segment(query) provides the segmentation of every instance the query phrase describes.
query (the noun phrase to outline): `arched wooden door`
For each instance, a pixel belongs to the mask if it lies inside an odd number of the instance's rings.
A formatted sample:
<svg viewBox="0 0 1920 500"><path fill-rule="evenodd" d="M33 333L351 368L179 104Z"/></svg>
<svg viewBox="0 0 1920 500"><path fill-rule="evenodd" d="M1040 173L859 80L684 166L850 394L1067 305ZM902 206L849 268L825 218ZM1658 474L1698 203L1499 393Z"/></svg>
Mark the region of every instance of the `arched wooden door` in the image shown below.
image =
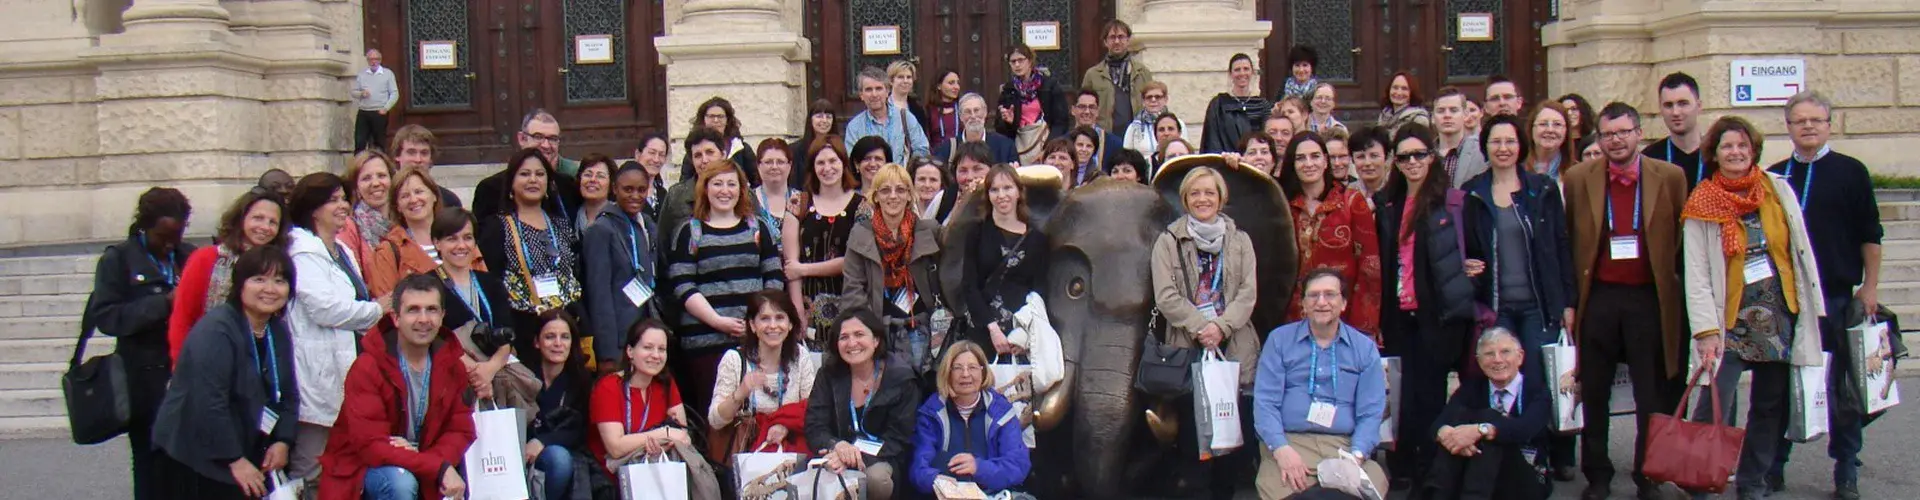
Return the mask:
<svg viewBox="0 0 1920 500"><path fill-rule="evenodd" d="M914 0L821 0L806 3L806 35L812 42L814 54L807 68L807 99L827 99L841 106L843 118L863 108L857 96L857 73L867 66L883 68L901 58L915 62L920 74L916 96L923 98L936 74L949 69L961 74L963 91L979 92L991 102L997 102L998 87L1009 78L1004 56L1007 49L1022 40L1022 28L1028 23L1058 23L1059 49L1037 50L1038 64L1066 88L1074 88L1085 69L1099 60L1105 52L1095 31L1113 16L1113 0L960 0L933 2ZM866 27L897 26L901 32L900 54L865 54L860 43Z"/></svg>
<svg viewBox="0 0 1920 500"><path fill-rule="evenodd" d="M368 0L364 6L367 47L381 49L390 69L394 69L402 95L388 131L412 122L429 127L440 141L437 162L443 164L503 162L517 146L515 135L526 112L545 108L562 122L563 155L576 158L595 151L618 156L631 153L641 128L664 128L665 78L652 42L663 27L661 6L658 2L627 0ZM448 53L450 59L423 54L423 46Z"/></svg>

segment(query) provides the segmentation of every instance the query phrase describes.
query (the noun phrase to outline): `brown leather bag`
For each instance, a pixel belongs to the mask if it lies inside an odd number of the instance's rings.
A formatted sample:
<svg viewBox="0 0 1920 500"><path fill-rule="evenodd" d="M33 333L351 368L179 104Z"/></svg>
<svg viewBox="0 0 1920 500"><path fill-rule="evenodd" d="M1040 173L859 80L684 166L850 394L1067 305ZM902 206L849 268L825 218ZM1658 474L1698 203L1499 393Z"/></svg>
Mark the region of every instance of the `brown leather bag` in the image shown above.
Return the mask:
<svg viewBox="0 0 1920 500"><path fill-rule="evenodd" d="M731 458L735 454L753 451L752 447L758 442L759 432L751 396L747 400L732 423L726 427L710 426L707 437L706 444L707 448L706 453L710 461L722 468L730 468ZM738 379L743 383L748 361L743 357ZM737 382L735 390L742 390Z"/></svg>
<svg viewBox="0 0 1920 500"><path fill-rule="evenodd" d="M1745 430L1724 424L1717 386L1705 388L1712 399L1713 418L1707 422L1692 422L1682 419L1693 391L1710 367L1702 366L1692 377L1674 415L1656 414L1651 416L1645 455L1644 474L1655 482L1671 482L1691 492L1722 493L1739 461Z"/></svg>

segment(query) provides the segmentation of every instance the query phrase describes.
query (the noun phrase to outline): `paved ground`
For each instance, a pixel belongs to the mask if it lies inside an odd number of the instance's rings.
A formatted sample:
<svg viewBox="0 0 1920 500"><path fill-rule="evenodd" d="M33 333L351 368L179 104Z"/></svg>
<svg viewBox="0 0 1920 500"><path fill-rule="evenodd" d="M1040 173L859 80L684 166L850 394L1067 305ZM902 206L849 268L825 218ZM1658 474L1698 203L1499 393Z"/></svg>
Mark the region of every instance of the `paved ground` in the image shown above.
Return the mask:
<svg viewBox="0 0 1920 500"><path fill-rule="evenodd" d="M0 440L0 500L27 499L113 500L130 499L125 442L121 439L97 446L81 447L64 440ZM1903 379L1903 400L1910 402L1893 410L1867 431L1860 488L1864 499L1920 498L1920 454L1920 412L1912 401L1920 401L1920 378ZM1770 497L1777 499L1808 500L1829 498L1831 460L1826 458L1824 441L1796 447L1787 477L1790 485L1784 495ZM1613 432L1613 457L1621 470L1626 470L1632 439L1631 421L1617 418L1626 430ZM1575 499L1585 482L1559 483L1553 499ZM1630 498L1633 491L1623 472L1613 488L1616 498ZM1256 497L1249 491L1238 496L1250 499Z"/></svg>

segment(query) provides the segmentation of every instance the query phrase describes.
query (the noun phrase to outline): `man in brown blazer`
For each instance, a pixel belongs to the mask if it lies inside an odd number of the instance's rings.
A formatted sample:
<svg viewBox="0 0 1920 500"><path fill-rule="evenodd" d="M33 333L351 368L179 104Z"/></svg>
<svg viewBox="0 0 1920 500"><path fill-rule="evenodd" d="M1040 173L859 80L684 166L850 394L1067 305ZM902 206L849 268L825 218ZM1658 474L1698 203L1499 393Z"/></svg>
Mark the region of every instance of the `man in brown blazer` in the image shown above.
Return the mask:
<svg viewBox="0 0 1920 500"><path fill-rule="evenodd" d="M1635 446L1634 477L1641 498L1652 498L1656 488L1641 475L1650 414L1671 411L1670 381L1680 375L1688 336L1684 327L1683 292L1680 281L1680 215L1689 187L1679 166L1642 155L1637 149L1642 137L1639 113L1631 106L1616 102L1605 107L1598 118L1603 158L1583 162L1568 170L1563 178L1577 289L1576 318L1571 331L1578 345L1580 396L1585 403L1582 466L1589 483L1581 498L1594 500L1607 498L1614 472L1608 453L1609 397L1617 363L1626 363L1633 385L1638 433Z"/></svg>

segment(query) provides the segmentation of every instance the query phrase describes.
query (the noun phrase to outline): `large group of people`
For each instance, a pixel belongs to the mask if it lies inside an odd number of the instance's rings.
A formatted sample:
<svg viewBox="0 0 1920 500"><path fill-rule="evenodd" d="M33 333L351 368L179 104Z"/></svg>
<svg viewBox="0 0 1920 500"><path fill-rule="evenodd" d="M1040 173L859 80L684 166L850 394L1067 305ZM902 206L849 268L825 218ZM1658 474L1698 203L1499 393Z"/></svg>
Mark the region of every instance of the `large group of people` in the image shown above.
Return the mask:
<svg viewBox="0 0 1920 500"><path fill-rule="evenodd" d="M664 455L686 462L695 496L719 495L729 461L697 445L724 428L752 438L729 453L774 448L819 456L828 471L861 470L870 499L930 497L944 477L1023 497L1039 453L1071 460L1030 435L1032 394L1013 394L989 367L1010 355L1046 357L1048 234L1030 214L1020 164L1056 167L1063 191L1101 183L1149 183L1175 157L1219 152L1225 166L1183 169L1176 212L1151 247L1152 304L1166 327L1162 342L1236 360L1245 443L1239 450L1200 450L1188 424L1175 448L1183 492L1223 498L1253 482L1264 499L1364 485L1431 498L1538 498L1585 471L1584 499L1607 499L1611 485L1607 404L1587 404L1579 432L1551 424L1554 390L1607 402L1618 365L1627 369L1638 414L1633 477L1644 499L1662 488L1641 474L1649 416L1672 409L1692 377L1731 397L1751 370L1746 438L1733 488L1746 499L1783 487L1790 371L1832 353L1833 378L1848 377L1841 310L1876 303L1881 230L1866 167L1827 146L1832 105L1816 91L1796 95L1784 109L1795 152L1775 166L1760 165L1762 129L1736 115L1699 126L1699 84L1678 72L1658 84L1666 139L1644 147L1641 112L1620 102L1595 110L1578 94L1526 106L1519 84L1496 77L1481 100L1449 87L1427 97L1407 72L1392 76L1375 123L1337 120L1335 88L1316 77L1313 49L1294 49L1281 95L1259 96L1249 56L1227 60L1230 88L1213 98L1197 135L1168 108L1168 90L1132 52L1130 27L1116 20L1102 31L1109 53L1071 93L1017 46L1005 54L1012 75L993 106L952 71L927 73L925 99L913 95L919 70L907 61L859 72L860 112L844 120L829 102L814 103L801 138L745 142L731 104L719 96L698 106L677 184L665 185L670 139L647 132L624 165L607 156L561 157L559 120L539 109L524 117L517 153L476 188L468 210L433 178L434 135L416 124L352 157L343 175L272 172L225 209L211 244L197 250L183 236L191 207L178 190L157 187L142 195L126 239L103 255L86 321L116 338L130 373L136 498L261 497L274 471L305 480L323 499L457 497L467 489L461 461L476 438L475 411L521 409L525 462L544 475L543 498L595 498L614 494L619 465ZM1270 175L1290 210L1299 268L1281 327L1262 333L1253 324L1261 272L1252 238L1226 213L1234 194L1220 167ZM1830 445L1836 498L1857 498L1862 408L1835 400ZM1556 385L1541 348L1565 341L1577 346L1581 371ZM962 252L959 296L948 296L939 267L943 252ZM981 223L965 242L944 231L966 209ZM1193 420L1191 395L1149 406ZM1381 363L1398 358L1398 385L1389 389Z"/></svg>

